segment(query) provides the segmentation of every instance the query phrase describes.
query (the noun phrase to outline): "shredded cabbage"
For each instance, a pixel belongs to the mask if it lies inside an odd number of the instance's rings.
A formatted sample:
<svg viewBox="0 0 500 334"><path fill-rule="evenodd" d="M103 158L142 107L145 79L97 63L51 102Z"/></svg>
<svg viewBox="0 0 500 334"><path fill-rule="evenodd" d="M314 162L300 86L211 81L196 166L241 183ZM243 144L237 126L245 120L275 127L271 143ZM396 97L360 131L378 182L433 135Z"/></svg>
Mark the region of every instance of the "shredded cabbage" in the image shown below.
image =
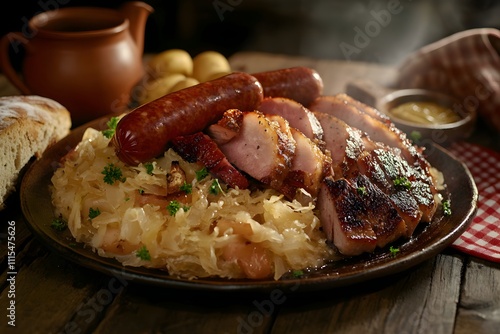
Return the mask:
<svg viewBox="0 0 500 334"><path fill-rule="evenodd" d="M65 157L61 167L56 170L52 178L52 201L57 213L67 221L69 229L76 240L92 247L100 256L114 258L126 266L139 266L166 269L170 275L186 278L209 277L237 278L252 277L254 262L248 268L244 264L246 253L263 255L262 263L256 265L270 266L272 278L279 279L286 272L320 266L334 258L334 251L328 246L312 204L305 206L295 201L289 201L272 189L251 190L231 189L222 184L222 191L215 195L209 191L214 179L210 175L198 182L196 172L203 168L200 164L186 162L172 150L166 151L163 157L151 161L153 168L150 174L144 163L130 167L119 160L107 138L99 131L89 128L77 147ZM180 207L172 216L163 204L175 199L166 196L167 174L175 160L186 174L186 180L192 187L192 192L180 197ZM111 164L122 172L122 178L109 185L103 181L103 169ZM139 249L148 250L149 260L139 256ZM93 218L89 217L89 210L98 210L99 214Z"/></svg>

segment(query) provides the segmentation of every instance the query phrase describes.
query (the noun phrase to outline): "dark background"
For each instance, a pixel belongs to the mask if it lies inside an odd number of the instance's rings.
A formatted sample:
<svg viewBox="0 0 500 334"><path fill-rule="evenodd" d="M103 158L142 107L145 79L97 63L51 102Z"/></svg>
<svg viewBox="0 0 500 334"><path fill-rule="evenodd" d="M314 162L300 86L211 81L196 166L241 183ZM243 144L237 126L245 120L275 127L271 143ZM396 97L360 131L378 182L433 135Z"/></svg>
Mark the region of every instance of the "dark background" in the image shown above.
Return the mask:
<svg viewBox="0 0 500 334"><path fill-rule="evenodd" d="M399 1L365 0L342 1L338 0L180 0L145 0L156 10L148 19L146 30L145 52L156 52L171 48L182 48L194 55L208 49L219 51L228 57L236 52L248 50L333 59L344 59L396 64L410 52L424 45L461 30L479 27L500 27L500 1L490 0L403 0ZM3 9L0 14L1 34L13 31L19 31L30 17L48 8L52 9L74 6L118 7L123 1L40 0L36 1L21 1L9 2L10 9ZM390 3L400 3L401 12L391 17L391 22L380 30L361 51L348 57L341 50L341 42L353 45L356 32L355 28L364 29L366 24L374 19L372 13L387 9Z"/></svg>

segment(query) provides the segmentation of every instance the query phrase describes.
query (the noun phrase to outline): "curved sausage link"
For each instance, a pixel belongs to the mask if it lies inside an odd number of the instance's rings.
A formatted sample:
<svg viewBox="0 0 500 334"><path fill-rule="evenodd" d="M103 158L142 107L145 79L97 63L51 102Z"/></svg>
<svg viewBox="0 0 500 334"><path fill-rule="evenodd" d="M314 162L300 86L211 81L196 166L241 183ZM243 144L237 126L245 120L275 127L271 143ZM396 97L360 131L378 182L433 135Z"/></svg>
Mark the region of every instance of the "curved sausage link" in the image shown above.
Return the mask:
<svg viewBox="0 0 500 334"><path fill-rule="evenodd" d="M112 142L115 148L117 156L125 163L132 165L147 161L160 155L166 150L171 140L176 137L201 131L206 127L220 119L226 110L234 108L250 111L257 109L263 98L263 88L256 78L249 74L236 72L214 80L209 81L178 91L169 94L135 109L123 117L118 124Z"/></svg>
<svg viewBox="0 0 500 334"><path fill-rule="evenodd" d="M288 68L265 72L255 73L253 75L263 86L265 97L285 97L296 101L307 107L318 97L322 95L324 86L322 79L318 73L313 69L301 66L297 67Z"/></svg>

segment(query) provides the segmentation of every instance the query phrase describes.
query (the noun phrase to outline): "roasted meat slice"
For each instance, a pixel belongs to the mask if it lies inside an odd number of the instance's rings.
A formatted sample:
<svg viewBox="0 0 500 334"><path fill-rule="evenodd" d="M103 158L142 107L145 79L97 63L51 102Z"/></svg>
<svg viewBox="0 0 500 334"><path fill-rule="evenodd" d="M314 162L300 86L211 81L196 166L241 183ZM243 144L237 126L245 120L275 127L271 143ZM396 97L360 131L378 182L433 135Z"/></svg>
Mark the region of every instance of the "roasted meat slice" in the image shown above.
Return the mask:
<svg viewBox="0 0 500 334"><path fill-rule="evenodd" d="M368 214L371 225L377 239L377 247L383 247L389 243L407 235L407 227L405 222L393 204L388 195L371 182L367 176L360 174L352 180L353 185L355 186L359 196L364 203Z"/></svg>
<svg viewBox="0 0 500 334"><path fill-rule="evenodd" d="M423 174L419 168L408 164L403 158L402 160L395 150L387 149L382 150L378 149L373 152L379 164L384 167L384 171L390 180L396 183L405 183L400 186L406 187L411 194L412 194L416 201L422 214L421 220L429 222L432 218L436 210L437 206L433 191L433 185L427 176Z"/></svg>
<svg viewBox="0 0 500 334"><path fill-rule="evenodd" d="M391 147L396 147L400 149L402 154L408 162L413 164L421 159L420 154L407 138L405 134L398 129L391 123L387 123L373 116L368 112L363 111L352 104L344 102L344 100L338 98L334 97L323 97L316 99L314 103L310 107L312 111L326 113L338 118L350 126L358 129L366 133L372 140L383 143Z"/></svg>
<svg viewBox="0 0 500 334"><path fill-rule="evenodd" d="M332 174L331 167L331 160L330 156L324 153L311 139L307 137L301 132L295 128L291 128L291 132L296 144L296 147L290 170L284 181L281 191L289 198L295 198L302 202L303 197L299 190L304 189L312 198L316 197L322 180L326 176Z"/></svg>
<svg viewBox="0 0 500 334"><path fill-rule="evenodd" d="M406 235L410 236L421 220L427 221L431 219L436 209L432 187L432 183L418 166L410 165L400 154L398 149L394 149L382 143L373 141L366 133L350 126L345 122L331 115L317 112L315 114L323 127L326 148L331 151L334 175L334 179L346 178L350 179L355 177L359 174L365 175L383 192L389 197L394 207L405 222L407 229ZM396 187L394 183L397 178L403 180L407 178L413 187L407 188L400 186Z"/></svg>
<svg viewBox="0 0 500 334"><path fill-rule="evenodd" d="M268 114L278 115L284 118L289 122L290 126L299 130L306 136L316 142L321 142L323 138L323 130L319 122L312 112L296 101L287 98L277 97L273 98L267 97L269 98L264 98L259 107L259 111L267 115Z"/></svg>
<svg viewBox="0 0 500 334"><path fill-rule="evenodd" d="M224 114L224 115L217 125L223 127L227 124L231 124L231 128L237 132L235 136L230 140L218 146L232 164L252 177L261 182L279 190L291 166L295 150L295 143L293 139L281 131L279 124L266 118L264 114L256 111L250 112L235 111L233 110ZM212 133L214 128L210 125L208 133Z"/></svg>
<svg viewBox="0 0 500 334"><path fill-rule="evenodd" d="M354 130L350 133L350 127L344 122L330 115L322 113L315 113L315 115L319 121L323 129L323 136L326 148L331 154L333 167L337 167L341 165L347 156L352 156L357 157L364 149L361 138L362 134Z"/></svg>
<svg viewBox="0 0 500 334"><path fill-rule="evenodd" d="M420 148L415 147L407 138L405 134L395 127L391 122L387 122L380 118L374 109L352 99L349 102L345 94L340 97L318 98L312 107L315 110L321 110L342 120L347 124L364 132L368 135L369 139L364 138L364 146L369 152L381 148L380 152L384 152L393 155L389 158L393 161L398 161L404 170L398 172L412 178L412 192L418 203L422 214L421 219L426 222L431 220L437 208L437 203L434 199L437 192L435 181L430 172L430 165L423 155ZM381 165L386 162L380 161ZM400 156L405 159L399 159Z"/></svg>
<svg viewBox="0 0 500 334"><path fill-rule="evenodd" d="M342 254L351 256L373 251L377 246L382 247L406 235L406 224L393 205L390 198L376 186L365 175L359 175L350 180L342 178L335 181L332 177L326 177L321 186L318 198L318 207L320 214L320 219L328 240L332 241L337 248Z"/></svg>
<svg viewBox="0 0 500 334"><path fill-rule="evenodd" d="M243 119L243 114L240 110L236 109L230 109L225 112L225 117L221 118L218 123L213 124L206 129L207 134L215 141L217 145L221 145L229 141L239 132Z"/></svg>
<svg viewBox="0 0 500 334"><path fill-rule="evenodd" d="M341 105L345 105L346 107L350 105L371 116L385 123L392 123L389 117L378 110L365 104L360 101L355 99L348 95L344 93L335 94L335 95L325 96L321 96L315 99L315 100L310 106L312 110L320 109L324 108L329 109L333 103L334 104L341 108L340 104ZM347 108L345 112L350 112Z"/></svg>
<svg viewBox="0 0 500 334"><path fill-rule="evenodd" d="M270 121L275 123L278 127L278 128L284 136L285 136L291 141L295 143L295 139L293 137L292 132L292 128L289 123L286 119L278 115L268 114L264 114L265 117Z"/></svg>
<svg viewBox="0 0 500 334"><path fill-rule="evenodd" d="M401 184L405 182L404 176L393 174L394 170L390 170L392 167L382 164L377 158L377 154L373 151L363 153L358 160L358 166L360 173L367 176L371 182L384 192L390 198L393 205L400 215L404 220L406 224L406 235L411 236L415 228L421 220L422 214L417 201L409 188L405 184ZM392 164L398 163L393 160Z"/></svg>
<svg viewBox="0 0 500 334"><path fill-rule="evenodd" d="M358 194L356 189L345 179L341 179L335 180L331 177L326 177L323 181L318 194L317 204L321 223L328 240L333 242L333 243L340 253L349 256L359 255L365 252L373 252L377 245L377 238L375 233L369 220L367 211L364 202Z"/></svg>
<svg viewBox="0 0 500 334"><path fill-rule="evenodd" d="M176 137L172 142L173 149L184 159L189 162L198 162L205 166L209 172L219 178L230 187L238 187L241 189L246 189L249 185L248 179L230 163L214 141L207 135L201 132L190 135Z"/></svg>
<svg viewBox="0 0 500 334"><path fill-rule="evenodd" d="M430 172L430 165L422 153L422 148L418 148L410 142L405 133L400 130L377 110L351 98L345 94L326 97L318 97L310 107L312 111L326 113L336 117L342 120L352 127L359 129L367 134L373 141L383 143L389 147L398 148L403 156L409 164L419 169L421 174L423 174L431 184L433 194L437 193Z"/></svg>
<svg viewBox="0 0 500 334"><path fill-rule="evenodd" d="M323 129L323 136L326 149L331 153L332 165L335 177L339 176L339 177L343 176L345 171L356 167L356 161L360 154L365 151L365 142L363 138L367 136L359 130L351 127L336 117L323 113L315 113L315 115L319 121Z"/></svg>

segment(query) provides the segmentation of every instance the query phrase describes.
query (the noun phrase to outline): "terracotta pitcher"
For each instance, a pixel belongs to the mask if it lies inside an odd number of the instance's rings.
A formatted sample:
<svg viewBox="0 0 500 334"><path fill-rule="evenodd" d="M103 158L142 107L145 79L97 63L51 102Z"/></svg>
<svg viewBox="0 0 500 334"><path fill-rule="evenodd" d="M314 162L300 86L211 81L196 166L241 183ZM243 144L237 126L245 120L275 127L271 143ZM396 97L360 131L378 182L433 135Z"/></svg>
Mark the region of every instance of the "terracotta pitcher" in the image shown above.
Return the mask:
<svg viewBox="0 0 500 334"><path fill-rule="evenodd" d="M127 2L118 10L94 7L74 7L52 10L34 16L28 23L29 32L11 32L2 38L0 46L0 64L5 75L23 94L34 94L51 98L61 103L71 112L73 125L78 125L105 114L125 112L133 88L140 80L143 75L143 64L142 59L144 43L144 34L146 21L153 8L144 2ZM23 50L25 51L22 60L22 75L18 74L12 65L9 56L20 57Z"/></svg>

